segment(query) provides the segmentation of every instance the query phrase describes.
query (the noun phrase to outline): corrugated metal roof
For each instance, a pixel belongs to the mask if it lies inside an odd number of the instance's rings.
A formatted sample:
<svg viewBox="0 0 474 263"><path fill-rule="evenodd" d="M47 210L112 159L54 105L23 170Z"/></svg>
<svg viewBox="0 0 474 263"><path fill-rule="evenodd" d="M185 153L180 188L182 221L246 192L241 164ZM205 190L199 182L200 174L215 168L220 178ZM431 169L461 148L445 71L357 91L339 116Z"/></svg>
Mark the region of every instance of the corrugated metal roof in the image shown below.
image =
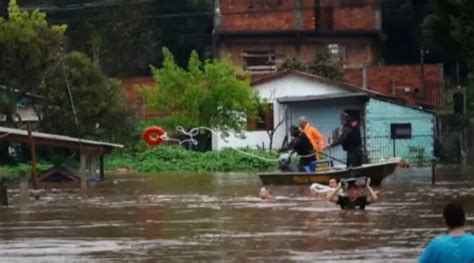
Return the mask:
<svg viewBox="0 0 474 263"><path fill-rule="evenodd" d="M123 148L124 146L120 144L116 144L105 142L89 140L81 139L68 136L52 134L36 132L32 132L33 138L38 138L50 140L66 142L79 143L86 145L97 146L103 146L115 148ZM25 130L3 127L0 126L0 133L4 135L11 135L28 136L28 132Z"/></svg>
<svg viewBox="0 0 474 263"><path fill-rule="evenodd" d="M369 95L365 93L349 93L343 92L345 93L338 93L321 95L311 96L298 96L284 97L277 99L280 103L290 103L294 102L311 101L325 100L332 99L344 98L359 97L369 97Z"/></svg>

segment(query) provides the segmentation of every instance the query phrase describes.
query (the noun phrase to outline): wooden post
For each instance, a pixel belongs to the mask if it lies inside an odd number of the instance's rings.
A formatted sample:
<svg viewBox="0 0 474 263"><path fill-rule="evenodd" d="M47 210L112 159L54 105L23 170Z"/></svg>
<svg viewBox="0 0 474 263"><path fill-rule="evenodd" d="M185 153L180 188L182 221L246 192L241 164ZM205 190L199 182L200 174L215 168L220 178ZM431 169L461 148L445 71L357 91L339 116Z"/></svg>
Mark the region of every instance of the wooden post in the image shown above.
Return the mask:
<svg viewBox="0 0 474 263"><path fill-rule="evenodd" d="M32 134L32 131L30 122L27 122L27 129L30 142L31 160L31 172L32 184L33 190L37 190L38 189L37 166L37 162L35 144ZM39 194L35 194L35 199L38 200L39 198Z"/></svg>
<svg viewBox="0 0 474 263"><path fill-rule="evenodd" d="M86 173L87 159L86 153L81 150L80 155L80 171L81 185L81 189L86 189L87 187L87 177Z"/></svg>
<svg viewBox="0 0 474 263"><path fill-rule="evenodd" d="M435 185L436 181L436 160L433 160L432 163L432 185Z"/></svg>
<svg viewBox="0 0 474 263"><path fill-rule="evenodd" d="M100 157L99 162L100 160L100 180L103 181L104 181L105 177L104 172L104 154L101 154Z"/></svg>
<svg viewBox="0 0 474 263"><path fill-rule="evenodd" d="M3 206L8 207L8 198L6 182L3 176L0 176L0 204Z"/></svg>
<svg viewBox="0 0 474 263"><path fill-rule="evenodd" d="M89 162L90 163L89 166L90 171L89 174L89 178L95 180L96 180L95 178L97 174L96 173L96 164L97 158L96 156L92 157L90 155Z"/></svg>
<svg viewBox="0 0 474 263"><path fill-rule="evenodd" d="M20 174L19 192L20 198L20 205L23 207L28 204L29 200L29 189L28 176L25 172L21 171Z"/></svg>

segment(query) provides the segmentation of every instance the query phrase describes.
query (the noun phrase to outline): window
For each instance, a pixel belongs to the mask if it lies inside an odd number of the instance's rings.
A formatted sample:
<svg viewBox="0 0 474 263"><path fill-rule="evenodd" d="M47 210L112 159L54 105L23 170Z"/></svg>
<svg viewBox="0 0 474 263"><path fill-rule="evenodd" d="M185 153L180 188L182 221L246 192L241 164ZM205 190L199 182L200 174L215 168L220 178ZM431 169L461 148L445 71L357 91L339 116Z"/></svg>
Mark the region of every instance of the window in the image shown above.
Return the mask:
<svg viewBox="0 0 474 263"><path fill-rule="evenodd" d="M245 51L242 55L244 62L244 69L254 74L267 74L275 72L277 69L275 61L275 52L272 50L256 50L252 51Z"/></svg>
<svg viewBox="0 0 474 263"><path fill-rule="evenodd" d="M411 139L412 135L412 132L411 123L404 123L400 124L391 124L391 138L394 139Z"/></svg>
<svg viewBox="0 0 474 263"><path fill-rule="evenodd" d="M257 114L256 118L248 119L247 124L249 130L260 130L258 131L267 130L273 130L274 126L273 104L269 103L271 104L264 105L257 110Z"/></svg>

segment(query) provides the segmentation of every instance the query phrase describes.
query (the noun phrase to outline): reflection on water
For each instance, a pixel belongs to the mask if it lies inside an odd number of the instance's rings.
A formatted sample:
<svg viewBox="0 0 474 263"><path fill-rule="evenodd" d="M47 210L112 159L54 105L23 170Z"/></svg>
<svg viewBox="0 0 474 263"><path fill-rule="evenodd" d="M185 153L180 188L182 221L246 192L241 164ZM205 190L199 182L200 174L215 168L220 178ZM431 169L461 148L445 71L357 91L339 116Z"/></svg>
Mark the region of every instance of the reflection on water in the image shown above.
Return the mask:
<svg viewBox="0 0 474 263"><path fill-rule="evenodd" d="M271 187L274 200L262 201L257 197L261 184L255 175L241 174L203 175L162 175L143 177L110 177L107 182L92 186L88 191L82 192L71 186L48 186L40 201L33 202L27 207L20 207L18 190L10 190L12 207L0 209L0 261L101 261L246 261L299 262L330 261L345 262L371 260L369 261L411 262L417 257L427 241L434 236L444 231L440 214L445 203L454 200L464 204L468 217L468 225L474 225L474 202L469 202L474 196L474 182L467 177L457 177L453 181L449 171L440 175L439 184L433 188L430 184L430 169L420 170L404 170L384 182L380 195L382 201L368 207L367 211L341 211L335 206L324 201L311 198L307 187Z"/></svg>

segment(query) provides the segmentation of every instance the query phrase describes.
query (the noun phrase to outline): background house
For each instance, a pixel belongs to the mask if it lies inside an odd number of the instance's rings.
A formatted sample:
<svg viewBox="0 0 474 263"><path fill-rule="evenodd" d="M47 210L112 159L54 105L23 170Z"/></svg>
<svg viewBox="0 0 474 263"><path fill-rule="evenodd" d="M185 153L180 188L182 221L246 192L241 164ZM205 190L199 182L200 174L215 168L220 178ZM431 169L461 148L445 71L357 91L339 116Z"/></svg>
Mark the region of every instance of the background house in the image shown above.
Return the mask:
<svg viewBox="0 0 474 263"><path fill-rule="evenodd" d="M40 96L26 92L21 92L15 89L11 89L5 86L0 85L0 123L7 121L7 115L12 115L13 120L16 122L20 121L18 118L18 116L22 119L20 120L26 122L37 122L40 118L39 114L41 114L39 104L45 99ZM13 110L11 103L12 98L16 100L15 107ZM11 111L16 110L17 116L16 115ZM37 108L35 111L35 105Z"/></svg>
<svg viewBox="0 0 474 263"><path fill-rule="evenodd" d="M315 1L301 0L238 0L218 0L215 17L214 29L219 57L230 55L235 64L250 72L256 77L276 72L286 59L295 58L306 63L312 60L316 51L324 49L328 50L334 60L342 63L346 81L360 87L369 88L389 96L401 98L413 105L423 105L433 107L440 106L444 83L443 67L438 64L406 65L384 65L380 51L383 38L381 8L380 0L319 0Z"/></svg>
<svg viewBox="0 0 474 263"><path fill-rule="evenodd" d="M326 139L332 137L333 131L340 126L339 116L341 112L348 111L352 116L360 121L364 144L369 160L373 162L396 156L401 157L410 162L424 161L429 160L433 157L434 127L434 115L428 111L405 104L393 98L371 90L363 89L347 83L322 78L318 76L296 71L281 71L257 80L252 83L260 97L268 99L273 105L273 111L265 121L270 122L271 128L275 130L273 141L273 148L279 148L284 144L288 128L291 124L297 124L298 117L303 115L323 133ZM213 135L213 148L217 150L228 147L263 147L268 148L270 142L266 127L259 130L245 132L245 139L233 136L223 139L217 135ZM330 154L345 161L345 154L340 147L335 147Z"/></svg>

